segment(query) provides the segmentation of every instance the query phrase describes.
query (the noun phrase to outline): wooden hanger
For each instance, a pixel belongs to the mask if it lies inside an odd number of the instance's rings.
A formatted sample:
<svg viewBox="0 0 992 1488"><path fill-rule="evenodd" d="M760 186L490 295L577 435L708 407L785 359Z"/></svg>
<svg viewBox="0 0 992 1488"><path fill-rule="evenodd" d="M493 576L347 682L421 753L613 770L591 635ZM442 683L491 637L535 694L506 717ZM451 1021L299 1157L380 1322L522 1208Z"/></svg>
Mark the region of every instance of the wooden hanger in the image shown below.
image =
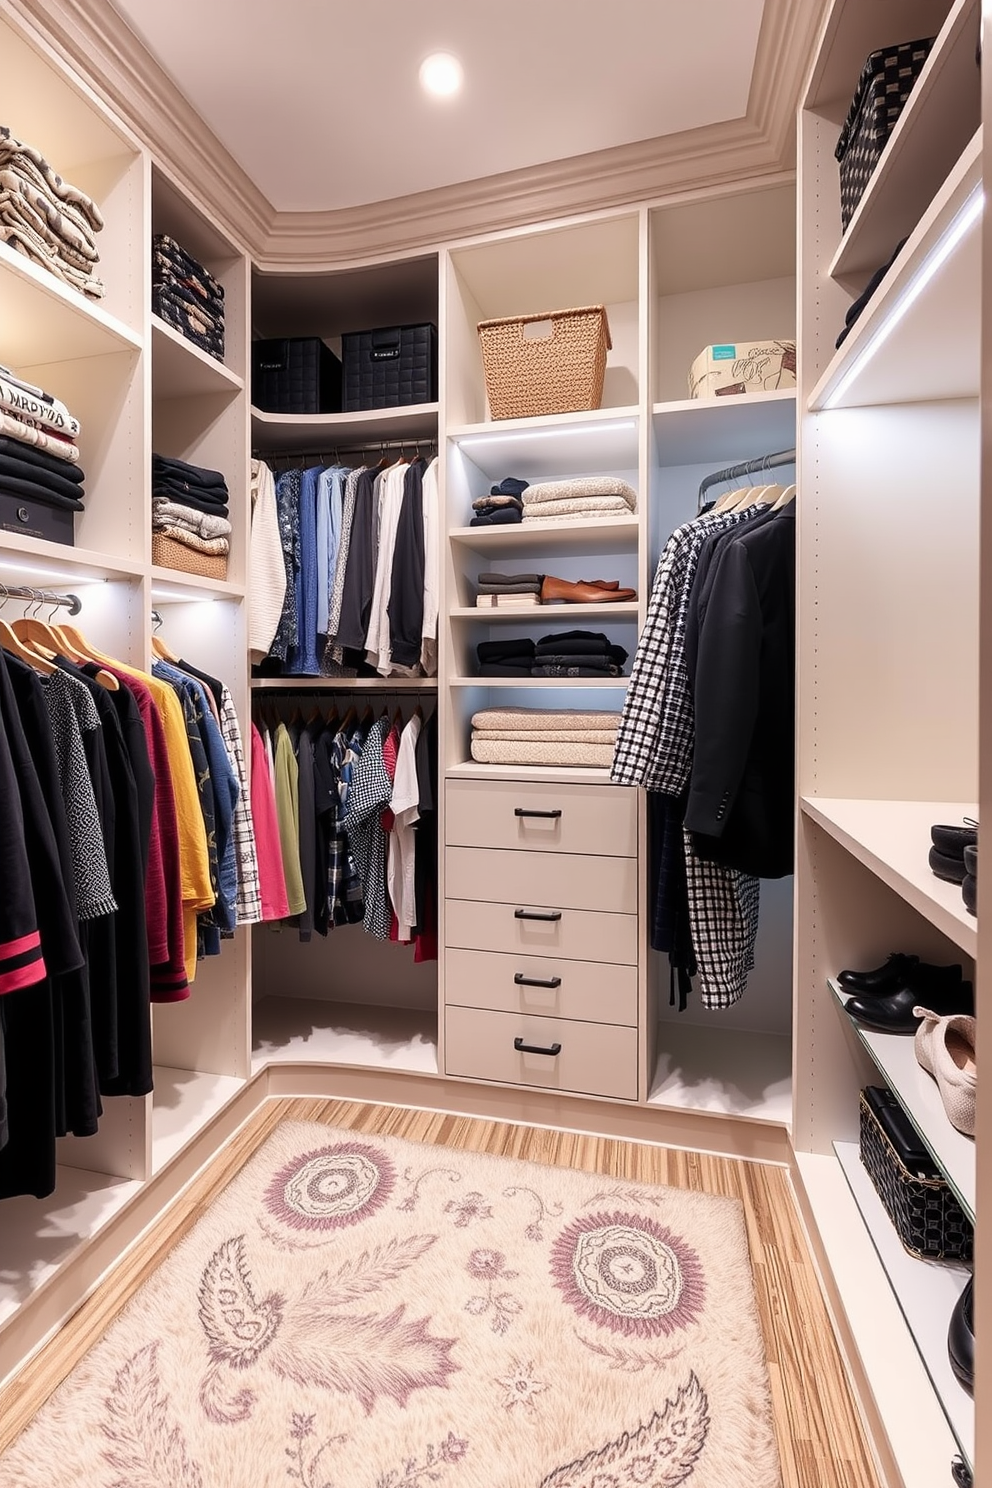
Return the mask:
<svg viewBox="0 0 992 1488"><path fill-rule="evenodd" d="M354 705L350 705L340 725L339 732L346 732L353 727L358 718L357 710Z"/></svg>
<svg viewBox="0 0 992 1488"><path fill-rule="evenodd" d="M54 658L60 655L76 664L89 659L81 656L64 638L59 627L43 622L34 616L24 616L12 622L11 629L27 648L48 664L54 662ZM108 691L118 691L120 684L115 676L101 668L93 679Z"/></svg>

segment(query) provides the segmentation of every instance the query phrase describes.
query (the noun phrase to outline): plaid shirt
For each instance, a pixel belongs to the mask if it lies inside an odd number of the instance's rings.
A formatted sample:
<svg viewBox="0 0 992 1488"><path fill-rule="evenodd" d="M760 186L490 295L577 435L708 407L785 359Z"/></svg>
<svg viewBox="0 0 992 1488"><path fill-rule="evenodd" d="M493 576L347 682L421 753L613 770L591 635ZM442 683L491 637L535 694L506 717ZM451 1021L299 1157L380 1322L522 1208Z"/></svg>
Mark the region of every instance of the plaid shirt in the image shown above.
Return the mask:
<svg viewBox="0 0 992 1488"><path fill-rule="evenodd" d="M232 696L227 688L223 686L219 711L222 738L240 787L234 811L233 828L238 876L238 886L236 902L237 924L244 925L259 922L263 918L256 843L251 808L249 782L238 718Z"/></svg>
<svg viewBox="0 0 992 1488"><path fill-rule="evenodd" d="M710 534L727 531L755 513L755 507L740 513L708 514L683 525L672 534L659 560L644 629L640 638L618 728L611 774L614 784L638 785L676 797L686 788L691 772L695 722L684 646L691 588L702 545ZM684 833L689 918L703 1005L710 1010L729 1007L739 1000L745 990L748 972L753 968L760 888L756 878L698 858L689 833Z"/></svg>

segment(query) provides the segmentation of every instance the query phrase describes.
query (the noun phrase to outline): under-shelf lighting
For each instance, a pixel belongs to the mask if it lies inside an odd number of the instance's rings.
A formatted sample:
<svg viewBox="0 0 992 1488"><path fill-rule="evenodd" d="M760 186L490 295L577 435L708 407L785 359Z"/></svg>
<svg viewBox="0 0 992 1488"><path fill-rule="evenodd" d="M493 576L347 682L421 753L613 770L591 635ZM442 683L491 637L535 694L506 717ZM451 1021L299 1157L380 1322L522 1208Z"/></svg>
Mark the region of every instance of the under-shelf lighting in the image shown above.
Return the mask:
<svg viewBox="0 0 992 1488"><path fill-rule="evenodd" d="M108 582L104 576L87 574L78 570L68 570L11 558L13 559L0 559L0 573L8 573L15 576L37 577L51 583L70 583L74 585L90 585Z"/></svg>
<svg viewBox="0 0 992 1488"><path fill-rule="evenodd" d="M210 603L214 603L219 596L198 590L188 590L168 588L153 584L152 589L152 597L155 602Z"/></svg>
<svg viewBox="0 0 992 1488"><path fill-rule="evenodd" d="M976 186L945 232L936 243L878 328L855 357L850 367L821 405L825 410L838 406L852 385L888 339L922 292L952 255L980 218L984 207L984 192L982 186Z"/></svg>
<svg viewBox="0 0 992 1488"><path fill-rule="evenodd" d="M544 439L599 434L605 431L614 431L632 429L636 428L636 422L633 418L590 424L579 424L551 429L517 431L513 430L494 430L490 433L459 437L453 440L457 447L466 448L479 444L493 444L500 440L509 441Z"/></svg>

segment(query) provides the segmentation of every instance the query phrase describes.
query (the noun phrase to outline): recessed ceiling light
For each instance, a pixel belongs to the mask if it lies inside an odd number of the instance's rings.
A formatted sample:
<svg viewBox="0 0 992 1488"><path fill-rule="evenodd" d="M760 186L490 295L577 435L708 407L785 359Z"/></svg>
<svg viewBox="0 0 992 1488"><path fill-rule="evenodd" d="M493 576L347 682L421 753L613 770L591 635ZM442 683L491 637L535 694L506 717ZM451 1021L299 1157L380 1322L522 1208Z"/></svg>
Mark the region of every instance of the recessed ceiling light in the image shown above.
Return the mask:
<svg viewBox="0 0 992 1488"><path fill-rule="evenodd" d="M427 57L421 65L419 75L422 87L429 93L438 97L449 97L459 92L463 81L463 68L458 59L450 53L438 52Z"/></svg>

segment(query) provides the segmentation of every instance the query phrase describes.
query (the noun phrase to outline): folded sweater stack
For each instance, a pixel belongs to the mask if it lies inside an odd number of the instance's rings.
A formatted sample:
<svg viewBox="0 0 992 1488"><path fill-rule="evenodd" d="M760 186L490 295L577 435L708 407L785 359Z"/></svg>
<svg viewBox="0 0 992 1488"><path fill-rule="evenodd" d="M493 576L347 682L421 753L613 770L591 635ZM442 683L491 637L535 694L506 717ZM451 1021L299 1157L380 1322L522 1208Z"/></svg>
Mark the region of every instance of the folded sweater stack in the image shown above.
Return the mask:
<svg viewBox="0 0 992 1488"><path fill-rule="evenodd" d="M171 327L204 351L223 362L225 352L224 287L192 256L167 234L157 234L153 239L152 271L154 312Z"/></svg>
<svg viewBox="0 0 992 1488"><path fill-rule="evenodd" d="M609 767L612 762L616 733L620 718L619 712L512 708L484 709L472 716L471 758L481 763L535 765Z"/></svg>
<svg viewBox="0 0 992 1488"><path fill-rule="evenodd" d="M628 483L618 478L606 476L591 476L530 485L523 494L523 520L558 521L573 521L579 518L595 518L629 516L636 511L637 495Z"/></svg>
<svg viewBox="0 0 992 1488"><path fill-rule="evenodd" d="M153 455L152 494L153 561L161 565L220 579L226 578L231 528L228 518L228 490L222 473L158 455Z"/></svg>
<svg viewBox="0 0 992 1488"><path fill-rule="evenodd" d="M492 485L490 494L472 502L474 514L470 526L478 526L520 524L523 512L522 493L529 488L527 481L513 477L507 477L501 483Z"/></svg>
<svg viewBox="0 0 992 1488"><path fill-rule="evenodd" d="M99 259L94 236L104 226L101 213L89 196L63 180L37 150L14 137L8 128L0 126L0 239L90 298L102 298L106 288L93 271Z"/></svg>
<svg viewBox="0 0 992 1488"><path fill-rule="evenodd" d="M541 602L541 589L544 576L536 573L506 574L493 571L478 574L476 604L477 608L496 607L525 608L539 606Z"/></svg>
<svg viewBox="0 0 992 1488"><path fill-rule="evenodd" d="M548 634L536 642L528 638L487 641L478 644L479 675L485 677L589 677L598 678L620 676L629 654L621 647L610 643L607 635L581 630Z"/></svg>
<svg viewBox="0 0 992 1488"><path fill-rule="evenodd" d="M79 451L75 441L80 431L80 423L60 401L45 391L21 380L7 368L0 366L0 493L72 511L82 510L84 473L78 464Z"/></svg>

